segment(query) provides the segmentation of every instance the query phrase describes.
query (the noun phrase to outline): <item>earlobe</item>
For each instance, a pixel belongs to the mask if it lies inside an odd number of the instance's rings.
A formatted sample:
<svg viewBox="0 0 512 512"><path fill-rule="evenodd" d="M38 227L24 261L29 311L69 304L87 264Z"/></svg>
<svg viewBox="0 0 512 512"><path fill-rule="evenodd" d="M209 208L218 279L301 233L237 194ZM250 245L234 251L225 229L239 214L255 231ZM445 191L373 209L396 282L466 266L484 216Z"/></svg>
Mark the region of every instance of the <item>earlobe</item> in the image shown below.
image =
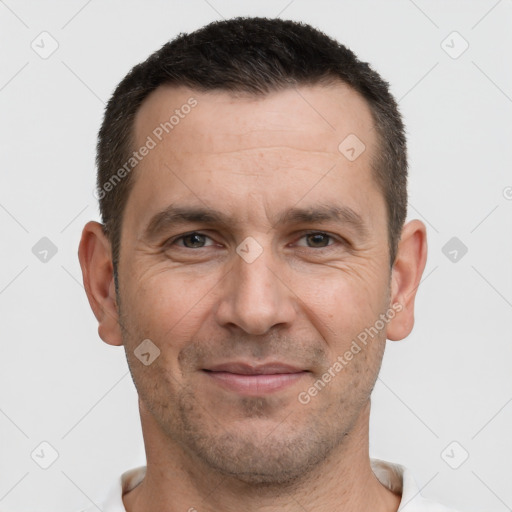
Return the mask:
<svg viewBox="0 0 512 512"><path fill-rule="evenodd" d="M410 334L414 325L414 303L419 284L426 264L427 254L426 226L420 220L412 220L404 226L395 261L392 271L391 284L391 305L396 304L395 310L399 311L389 323L387 329L387 338L391 340L401 340Z"/></svg>
<svg viewBox="0 0 512 512"><path fill-rule="evenodd" d="M110 244L103 231L103 227L99 222L90 221L85 226L82 232L78 255L82 271L84 287L91 307L98 322L98 333L102 340L111 345L122 345L122 339L115 292L113 269Z"/></svg>

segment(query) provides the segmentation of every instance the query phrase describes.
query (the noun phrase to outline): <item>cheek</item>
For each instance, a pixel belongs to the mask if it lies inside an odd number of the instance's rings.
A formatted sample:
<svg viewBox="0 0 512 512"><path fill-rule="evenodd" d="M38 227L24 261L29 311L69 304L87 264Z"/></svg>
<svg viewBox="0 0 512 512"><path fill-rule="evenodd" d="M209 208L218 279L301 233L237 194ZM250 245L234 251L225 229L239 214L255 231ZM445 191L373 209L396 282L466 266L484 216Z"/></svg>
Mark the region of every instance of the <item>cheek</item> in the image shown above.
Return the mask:
<svg viewBox="0 0 512 512"><path fill-rule="evenodd" d="M371 321L381 313L385 303L387 286L386 281L381 275L368 274L363 277L350 272L341 271L332 273L330 277L326 277L309 281L302 287L296 284L297 295L301 301L312 313L326 324L337 330L343 329L345 331L351 327L364 326L365 322Z"/></svg>
<svg viewBox="0 0 512 512"><path fill-rule="evenodd" d="M131 323L146 337L157 340L160 345L168 350L171 345L176 347L192 337L204 319L207 310L211 306L209 298L210 292L215 286L215 281L210 278L188 277L169 270L160 272L147 273L142 277L133 279L129 293L129 310Z"/></svg>

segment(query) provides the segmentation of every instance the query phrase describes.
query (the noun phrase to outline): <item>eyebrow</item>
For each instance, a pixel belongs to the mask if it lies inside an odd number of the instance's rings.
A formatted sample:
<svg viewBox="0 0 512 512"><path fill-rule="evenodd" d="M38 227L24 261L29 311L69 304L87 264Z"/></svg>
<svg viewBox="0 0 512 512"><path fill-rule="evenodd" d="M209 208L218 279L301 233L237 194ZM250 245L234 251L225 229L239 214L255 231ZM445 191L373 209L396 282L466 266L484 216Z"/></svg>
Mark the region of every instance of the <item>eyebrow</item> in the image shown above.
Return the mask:
<svg viewBox="0 0 512 512"><path fill-rule="evenodd" d="M196 207L183 207L170 205L154 215L149 222L143 232L143 238L147 240L152 240L156 238L171 227L177 225L181 225L189 223L199 223L209 225L218 225L227 226L230 224L228 216L221 212L206 208Z"/></svg>
<svg viewBox="0 0 512 512"><path fill-rule="evenodd" d="M369 232L367 225L362 216L350 207L346 206L341 206L320 204L309 208L292 208L286 211L278 217L276 225L283 224L289 224L310 223L335 221L350 226L363 237L367 237Z"/></svg>
<svg viewBox="0 0 512 512"><path fill-rule="evenodd" d="M171 204L151 218L143 232L142 237L146 240L153 240L172 227L189 223L195 223L213 226L229 227L237 224L237 220L219 211L204 207L180 206ZM369 234L368 226L360 214L348 206L341 206L321 204L306 208L293 207L279 214L276 221L272 223L272 227L289 224L317 223L333 221L341 223L353 228L361 238L366 238Z"/></svg>

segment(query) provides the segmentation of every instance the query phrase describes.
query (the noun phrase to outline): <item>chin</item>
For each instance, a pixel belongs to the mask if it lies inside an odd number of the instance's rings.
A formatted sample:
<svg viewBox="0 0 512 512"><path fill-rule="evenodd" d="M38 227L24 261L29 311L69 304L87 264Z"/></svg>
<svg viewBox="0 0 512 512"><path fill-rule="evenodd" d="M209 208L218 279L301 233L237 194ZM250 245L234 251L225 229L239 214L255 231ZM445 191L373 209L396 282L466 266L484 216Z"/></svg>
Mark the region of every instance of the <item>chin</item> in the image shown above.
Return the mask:
<svg viewBox="0 0 512 512"><path fill-rule="evenodd" d="M310 434L300 435L296 432L294 436L287 435L285 439L270 435L262 438L248 433L241 435L237 433L224 433L218 437L208 436L201 439L197 438L191 447L199 458L209 467L226 476L231 477L247 485L265 487L289 485L296 483L310 473L314 468L328 457L332 445L320 439L314 439Z"/></svg>

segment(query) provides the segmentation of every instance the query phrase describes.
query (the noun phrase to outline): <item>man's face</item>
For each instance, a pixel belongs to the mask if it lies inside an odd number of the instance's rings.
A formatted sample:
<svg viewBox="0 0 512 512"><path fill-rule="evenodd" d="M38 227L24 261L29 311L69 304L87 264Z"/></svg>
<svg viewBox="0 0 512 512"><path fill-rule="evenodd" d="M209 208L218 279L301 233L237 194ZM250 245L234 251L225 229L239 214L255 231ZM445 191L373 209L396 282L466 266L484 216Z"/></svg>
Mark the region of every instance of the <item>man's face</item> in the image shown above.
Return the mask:
<svg viewBox="0 0 512 512"><path fill-rule="evenodd" d="M333 364L350 349L353 340L388 311L390 274L385 201L372 177L370 165L376 150L376 137L368 104L347 86L303 87L258 97L237 97L225 92L201 93L184 88L159 87L143 104L135 120L135 148L141 147L150 135L157 144L134 170L135 183L125 208L119 268L119 294L123 341L142 406L170 442L215 470L254 482L279 482L304 474L339 444L364 412L380 366L386 337L385 328L368 339L368 344L338 371L332 371ZM145 338L157 346L161 354L147 367L133 353ZM352 133L367 146L353 162L337 148ZM159 141L153 132L178 109L181 113L179 122ZM305 403L304 393L331 368L331 378ZM152 223L154 216L170 207L169 214ZM198 105L181 110L192 96Z"/></svg>

